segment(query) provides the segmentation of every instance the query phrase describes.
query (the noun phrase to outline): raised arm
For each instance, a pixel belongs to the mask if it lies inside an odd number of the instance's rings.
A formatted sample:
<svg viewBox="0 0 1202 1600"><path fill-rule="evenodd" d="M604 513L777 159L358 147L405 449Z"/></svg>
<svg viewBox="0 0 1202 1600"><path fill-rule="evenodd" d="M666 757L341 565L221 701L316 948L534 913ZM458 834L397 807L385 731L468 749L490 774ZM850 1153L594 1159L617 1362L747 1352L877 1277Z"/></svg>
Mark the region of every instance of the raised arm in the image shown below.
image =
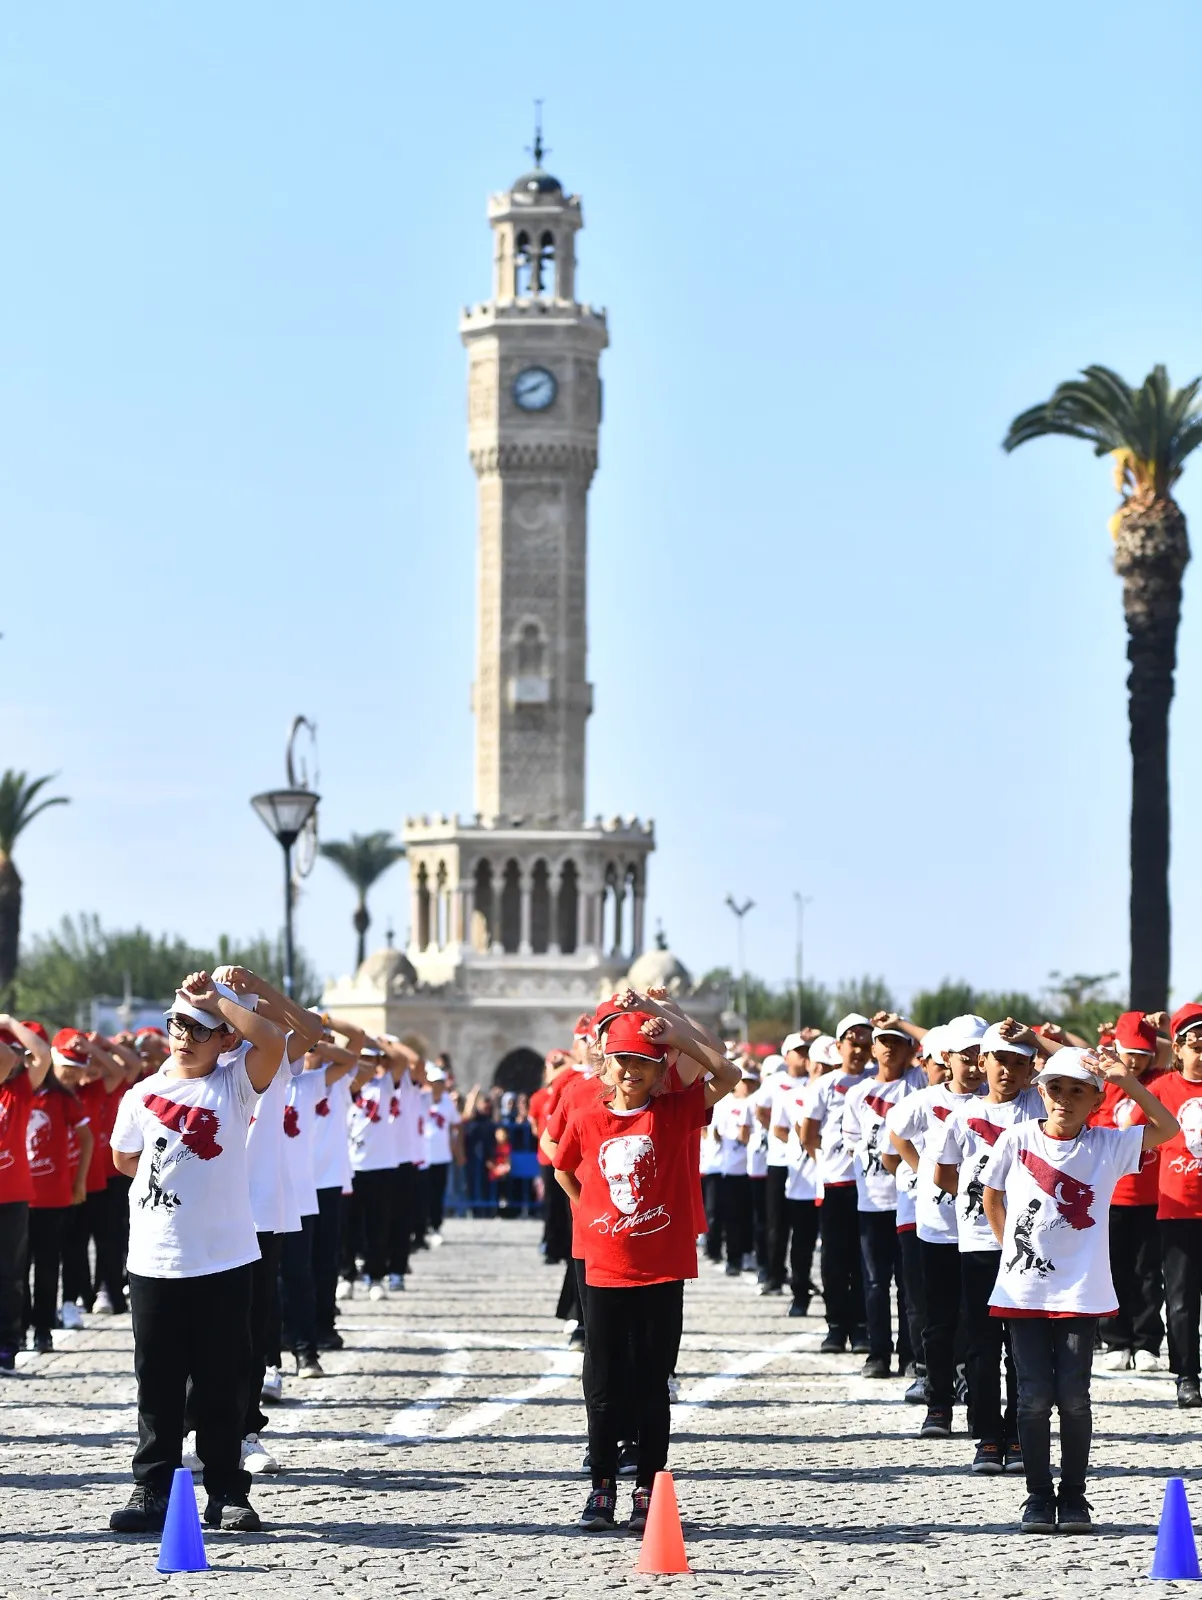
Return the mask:
<svg viewBox="0 0 1202 1600"><path fill-rule="evenodd" d="M284 1053L284 1033L268 1017L251 1010L217 990L208 974L202 972L189 975L179 992L188 1002L200 1009L217 1013L238 1033L250 1042L251 1047L243 1060L251 1086L259 1093L264 1092L274 1079Z"/></svg>
<svg viewBox="0 0 1202 1600"><path fill-rule="evenodd" d="M52 1059L50 1046L40 1035L20 1021L3 1013L0 1017L0 1026L11 1033L31 1059L28 1068L29 1082L35 1092L40 1088L50 1068ZM0 1083L18 1069L23 1059L21 1054L5 1044L0 1047L5 1052L0 1058Z"/></svg>

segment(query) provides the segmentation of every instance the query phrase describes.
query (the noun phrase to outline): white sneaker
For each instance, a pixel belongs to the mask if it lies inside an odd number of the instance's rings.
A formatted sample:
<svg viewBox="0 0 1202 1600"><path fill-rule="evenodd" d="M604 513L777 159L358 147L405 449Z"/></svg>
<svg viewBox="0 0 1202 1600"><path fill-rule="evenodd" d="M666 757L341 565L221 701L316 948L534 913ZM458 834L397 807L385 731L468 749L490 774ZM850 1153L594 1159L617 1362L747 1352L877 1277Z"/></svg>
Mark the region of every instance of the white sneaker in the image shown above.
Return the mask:
<svg viewBox="0 0 1202 1600"><path fill-rule="evenodd" d="M61 1308L60 1317L63 1329L76 1330L83 1328L84 1322L82 1313L77 1305L72 1302L65 1302Z"/></svg>
<svg viewBox="0 0 1202 1600"><path fill-rule="evenodd" d="M673 1376L668 1379L668 1390L670 1402L674 1404L678 1402L680 1397L680 1387L678 1379Z"/></svg>
<svg viewBox="0 0 1202 1600"><path fill-rule="evenodd" d="M1113 1372L1129 1370L1132 1364L1131 1352L1125 1349L1117 1348L1109 1351L1102 1357L1099 1363L1102 1370Z"/></svg>
<svg viewBox="0 0 1202 1600"><path fill-rule="evenodd" d="M354 1292L354 1285L352 1281L341 1277L336 1285L335 1294L336 1301L343 1301L352 1299Z"/></svg>
<svg viewBox="0 0 1202 1600"><path fill-rule="evenodd" d="M372 1301L384 1301L388 1296L388 1291L386 1285L382 1282L372 1282L369 1292L369 1299Z"/></svg>
<svg viewBox="0 0 1202 1600"><path fill-rule="evenodd" d="M113 1306L111 1298L107 1289L102 1286L97 1292L94 1299L92 1309L94 1314L108 1315L113 1314Z"/></svg>
<svg viewBox="0 0 1202 1600"><path fill-rule="evenodd" d="M1137 1372L1161 1372L1167 1370L1166 1363L1162 1357L1150 1351L1143 1349L1137 1349L1134 1353L1134 1367Z"/></svg>
<svg viewBox="0 0 1202 1600"><path fill-rule="evenodd" d="M279 1368L274 1366L267 1366L261 1389L261 1400L267 1404L278 1403L282 1398L283 1384L282 1375Z"/></svg>
<svg viewBox="0 0 1202 1600"><path fill-rule="evenodd" d="M433 1248L438 1248L444 1243L442 1232L432 1231L427 1236L427 1242Z"/></svg>
<svg viewBox="0 0 1202 1600"><path fill-rule="evenodd" d="M390 1273L387 1278L387 1286L390 1291L398 1292L404 1289L404 1276L396 1273Z"/></svg>
<svg viewBox="0 0 1202 1600"><path fill-rule="evenodd" d="M184 1437L181 1456L181 1467L191 1472L196 1473L202 1471L202 1464L197 1453L195 1432L191 1432Z"/></svg>
<svg viewBox="0 0 1202 1600"><path fill-rule="evenodd" d="M241 1468L251 1474L268 1473L277 1473L281 1470L278 1461L262 1444L258 1435L247 1435L242 1444L241 1459Z"/></svg>

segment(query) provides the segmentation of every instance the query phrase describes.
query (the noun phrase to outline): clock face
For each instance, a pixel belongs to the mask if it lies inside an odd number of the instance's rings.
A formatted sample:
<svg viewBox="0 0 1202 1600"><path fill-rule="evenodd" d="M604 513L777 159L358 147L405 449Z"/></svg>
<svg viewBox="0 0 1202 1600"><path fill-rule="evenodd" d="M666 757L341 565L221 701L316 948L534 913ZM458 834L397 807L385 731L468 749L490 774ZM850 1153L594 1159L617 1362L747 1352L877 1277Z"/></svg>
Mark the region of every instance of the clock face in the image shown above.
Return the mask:
<svg viewBox="0 0 1202 1600"><path fill-rule="evenodd" d="M545 368L535 366L527 368L520 372L514 380L512 388L513 399L520 409L533 412L545 410L554 402L557 392L557 382L553 374Z"/></svg>

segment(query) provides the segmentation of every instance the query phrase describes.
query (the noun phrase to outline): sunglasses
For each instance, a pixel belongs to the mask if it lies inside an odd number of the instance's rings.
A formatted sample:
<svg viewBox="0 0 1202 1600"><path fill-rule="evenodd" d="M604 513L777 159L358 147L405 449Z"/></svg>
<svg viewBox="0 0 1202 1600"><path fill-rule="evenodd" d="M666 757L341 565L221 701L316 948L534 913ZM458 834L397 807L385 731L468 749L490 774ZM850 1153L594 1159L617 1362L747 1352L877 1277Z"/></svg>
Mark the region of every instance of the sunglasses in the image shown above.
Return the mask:
<svg viewBox="0 0 1202 1600"><path fill-rule="evenodd" d="M196 1043L203 1043L209 1040L216 1030L186 1017L173 1015L168 1019L168 1032L178 1038L189 1037Z"/></svg>

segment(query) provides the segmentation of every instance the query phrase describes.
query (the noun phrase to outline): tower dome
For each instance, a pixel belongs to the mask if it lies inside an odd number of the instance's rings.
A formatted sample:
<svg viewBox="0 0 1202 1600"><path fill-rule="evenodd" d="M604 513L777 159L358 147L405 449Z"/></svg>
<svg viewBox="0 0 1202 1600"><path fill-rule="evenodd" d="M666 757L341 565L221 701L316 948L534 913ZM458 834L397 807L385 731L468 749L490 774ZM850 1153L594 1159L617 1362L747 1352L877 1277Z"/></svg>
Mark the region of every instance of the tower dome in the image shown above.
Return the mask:
<svg viewBox="0 0 1202 1600"><path fill-rule="evenodd" d="M418 973L403 952L395 948L388 946L369 955L360 966L355 978L355 987L382 990L387 994L395 994L417 989Z"/></svg>
<svg viewBox="0 0 1202 1600"><path fill-rule="evenodd" d="M665 988L673 996L687 994L693 989L693 979L687 968L672 951L663 947L656 947L645 952L634 961L629 970L626 981L634 990L645 993L654 988Z"/></svg>
<svg viewBox="0 0 1202 1600"><path fill-rule="evenodd" d="M559 180L541 168L537 168L515 179L509 193L519 202L536 203L563 198L563 189Z"/></svg>

